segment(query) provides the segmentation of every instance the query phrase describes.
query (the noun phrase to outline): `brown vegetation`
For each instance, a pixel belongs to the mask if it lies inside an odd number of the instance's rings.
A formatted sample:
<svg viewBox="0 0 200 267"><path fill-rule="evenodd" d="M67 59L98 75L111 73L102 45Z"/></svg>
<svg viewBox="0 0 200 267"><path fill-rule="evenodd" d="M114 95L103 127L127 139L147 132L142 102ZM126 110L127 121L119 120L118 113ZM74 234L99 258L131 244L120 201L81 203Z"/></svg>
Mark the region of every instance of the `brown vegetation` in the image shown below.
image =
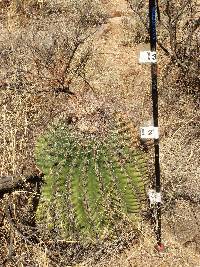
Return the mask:
<svg viewBox="0 0 200 267"><path fill-rule="evenodd" d="M82 248L80 244L60 241L56 243L48 240L40 240L34 223L32 202L38 189L34 180L18 183L24 177L28 177L39 172L35 165L34 154L35 140L55 118L76 118L82 126L87 118L93 122L93 113L102 108L108 112L117 110L130 117L136 129L145 121L151 120L150 71L148 66L138 64L138 51L140 47L148 46L148 8L144 1L123 0L111 1L91 1L87 0L75 1L4 1L0 2L0 25L2 32L0 39L0 132L1 176L6 178L9 185L1 198L0 221L0 263L4 266L75 266L77 262L82 262L82 266L195 266L199 266L200 258L199 254L200 246L199 238L200 204L199 193L200 189L199 174L199 100L198 51L199 20L197 13L197 1L160 1L161 20L158 27L159 106L161 141L161 164L163 191L163 237L167 248L165 254L157 255L153 248L154 234L148 220L144 217L138 232L129 231L113 243L107 243L92 247ZM148 154L152 154L151 143L148 147ZM153 178L152 158L149 163ZM8 178L16 177L12 183ZM2 178L0 186L6 181ZM135 138L139 138L134 130ZM9 193L15 188L15 192Z"/></svg>

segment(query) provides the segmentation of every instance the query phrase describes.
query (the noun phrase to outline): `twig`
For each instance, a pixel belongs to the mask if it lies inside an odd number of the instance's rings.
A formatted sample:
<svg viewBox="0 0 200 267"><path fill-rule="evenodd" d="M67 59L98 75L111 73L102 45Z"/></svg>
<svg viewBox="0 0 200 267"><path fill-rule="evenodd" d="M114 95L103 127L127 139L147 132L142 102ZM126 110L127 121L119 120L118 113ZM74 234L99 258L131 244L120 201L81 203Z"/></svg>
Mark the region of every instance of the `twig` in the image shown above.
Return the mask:
<svg viewBox="0 0 200 267"><path fill-rule="evenodd" d="M13 176L1 176L0 179L0 198L2 198L4 194L9 193L10 193L14 190L22 188L26 184L24 183L31 182L42 182L43 180L43 174L37 175L38 174L33 174L33 175L25 177L21 176L17 177Z"/></svg>

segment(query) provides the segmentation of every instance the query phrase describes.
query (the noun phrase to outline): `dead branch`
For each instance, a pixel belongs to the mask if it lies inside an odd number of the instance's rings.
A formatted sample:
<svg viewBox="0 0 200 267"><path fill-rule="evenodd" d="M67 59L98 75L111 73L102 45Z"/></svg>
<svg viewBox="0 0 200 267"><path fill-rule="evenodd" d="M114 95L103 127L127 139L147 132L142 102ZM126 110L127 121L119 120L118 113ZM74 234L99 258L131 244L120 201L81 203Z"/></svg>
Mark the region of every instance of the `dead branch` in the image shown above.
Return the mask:
<svg viewBox="0 0 200 267"><path fill-rule="evenodd" d="M12 176L4 176L0 177L0 198L2 198L4 194L13 192L14 191L20 189L22 189L27 182L37 183L41 183L43 180L43 174L32 174L34 175L26 176L27 177L22 176L18 177Z"/></svg>

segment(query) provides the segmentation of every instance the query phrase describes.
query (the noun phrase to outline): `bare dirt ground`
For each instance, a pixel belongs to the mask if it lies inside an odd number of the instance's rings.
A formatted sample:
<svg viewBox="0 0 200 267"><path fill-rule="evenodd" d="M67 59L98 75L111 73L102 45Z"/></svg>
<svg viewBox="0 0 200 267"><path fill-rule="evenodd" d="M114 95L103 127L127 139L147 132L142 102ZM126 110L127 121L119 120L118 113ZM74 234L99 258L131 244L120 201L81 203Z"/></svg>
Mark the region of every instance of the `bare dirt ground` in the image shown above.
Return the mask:
<svg viewBox="0 0 200 267"><path fill-rule="evenodd" d="M1 146L1 175L24 173L29 173L35 168L33 151L36 138L45 128L51 118L60 114L75 114L80 117L86 114L90 114L98 108L102 107L126 113L132 120L137 130L136 139L139 135L139 127L145 122L151 120L150 66L138 64L138 51L148 48L149 44L125 45L126 31L123 26L124 19L134 19L135 15L128 6L125 0L101 0L109 16L108 21L100 27L95 35L93 45L94 54L88 67L87 74L94 91L84 92L80 89L75 97L68 98L63 94L56 96L50 93L45 95L17 95L1 93L0 97L3 104L0 108L1 123L0 127L2 134L0 138ZM103 258L95 265L99 267L103 266L118 267L138 266L183 267L200 267L200 243L199 230L200 212L198 206L183 199L174 200L174 196L178 193L183 195L189 191L197 198L200 189L199 174L199 123L198 119L200 115L194 107L192 99L188 96L181 96L176 102L170 101L173 91L167 90L162 85L161 79L159 79L159 92L161 151L161 168L163 189L169 206L167 209L164 204L165 212L163 216L163 239L166 249L164 253L159 254L153 249L156 242L152 228L145 221L140 227L142 234L138 244L120 254L112 252L113 256ZM44 251L35 248L35 254L41 258L37 260L42 266L48 266L48 260ZM158 51L160 56L158 64L160 77L162 77L162 60L168 60ZM92 259L77 266L93 266Z"/></svg>

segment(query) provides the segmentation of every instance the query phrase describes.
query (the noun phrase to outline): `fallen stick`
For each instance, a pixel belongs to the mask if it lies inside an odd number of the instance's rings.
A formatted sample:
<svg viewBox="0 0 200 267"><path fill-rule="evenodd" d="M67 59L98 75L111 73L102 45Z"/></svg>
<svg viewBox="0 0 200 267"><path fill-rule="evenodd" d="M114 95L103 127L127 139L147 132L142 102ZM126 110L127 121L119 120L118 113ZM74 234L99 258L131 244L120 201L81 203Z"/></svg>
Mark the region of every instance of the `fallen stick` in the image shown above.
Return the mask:
<svg viewBox="0 0 200 267"><path fill-rule="evenodd" d="M33 174L29 176L0 176L0 198L2 198L4 194L13 192L13 191L18 189L22 189L27 182L36 183L41 183L43 180L43 174Z"/></svg>

